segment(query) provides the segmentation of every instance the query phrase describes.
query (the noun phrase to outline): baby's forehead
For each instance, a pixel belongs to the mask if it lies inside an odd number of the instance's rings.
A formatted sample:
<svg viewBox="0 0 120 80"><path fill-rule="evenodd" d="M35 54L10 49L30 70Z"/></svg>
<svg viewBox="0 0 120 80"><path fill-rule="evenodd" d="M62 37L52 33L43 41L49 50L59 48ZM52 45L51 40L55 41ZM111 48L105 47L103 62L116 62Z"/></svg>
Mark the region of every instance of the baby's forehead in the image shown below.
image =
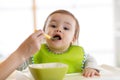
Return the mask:
<svg viewBox="0 0 120 80"><path fill-rule="evenodd" d="M53 14L50 16L49 15L48 21L53 22L65 21L70 23L71 21L72 23L76 21L75 20L71 15L60 13L55 13Z"/></svg>
<svg viewBox="0 0 120 80"><path fill-rule="evenodd" d="M62 16L69 16L73 18L73 16L69 14L65 13L55 13L51 15L48 17L48 18L56 16L60 17ZM65 17L62 17L62 19L63 18Z"/></svg>

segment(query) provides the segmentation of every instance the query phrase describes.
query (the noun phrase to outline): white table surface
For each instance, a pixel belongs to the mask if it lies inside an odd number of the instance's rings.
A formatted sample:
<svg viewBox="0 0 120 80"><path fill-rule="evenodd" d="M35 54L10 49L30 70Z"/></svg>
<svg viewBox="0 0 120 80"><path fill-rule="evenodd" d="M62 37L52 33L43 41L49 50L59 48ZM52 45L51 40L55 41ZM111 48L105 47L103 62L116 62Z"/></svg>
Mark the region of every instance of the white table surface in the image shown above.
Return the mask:
<svg viewBox="0 0 120 80"><path fill-rule="evenodd" d="M97 77L97 76L90 78L86 78L82 76L81 75L80 73L66 74L64 80L120 80L120 68L113 67L108 65L102 64L104 65L100 65L99 67L101 71L100 70L100 75L102 76ZM21 72L16 70L17 71L15 71L5 80L34 80L32 76L29 71L29 69L25 69L27 70Z"/></svg>

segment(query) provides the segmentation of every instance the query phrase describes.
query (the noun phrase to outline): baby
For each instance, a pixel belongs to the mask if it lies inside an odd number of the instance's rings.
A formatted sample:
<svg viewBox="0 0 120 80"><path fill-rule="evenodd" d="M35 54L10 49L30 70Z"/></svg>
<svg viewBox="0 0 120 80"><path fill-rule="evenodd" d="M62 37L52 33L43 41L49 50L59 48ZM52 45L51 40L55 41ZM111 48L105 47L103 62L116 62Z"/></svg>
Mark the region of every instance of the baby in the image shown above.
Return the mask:
<svg viewBox="0 0 120 80"><path fill-rule="evenodd" d="M40 44L41 46L39 51L33 56L32 61L34 64L41 63L59 62L61 62L66 64L70 67L69 68L67 73L75 73L79 72L83 73L83 76L88 77L97 76L101 75L99 73L99 71L96 66L96 62L92 56L86 54L84 50L81 46L75 45L76 42L78 42L79 30L79 25L78 21L73 14L68 11L64 10L57 10L53 12L47 17L44 27L42 32L41 30L41 42L45 33L49 35L55 39L50 39L46 38L46 43L42 43Z"/></svg>

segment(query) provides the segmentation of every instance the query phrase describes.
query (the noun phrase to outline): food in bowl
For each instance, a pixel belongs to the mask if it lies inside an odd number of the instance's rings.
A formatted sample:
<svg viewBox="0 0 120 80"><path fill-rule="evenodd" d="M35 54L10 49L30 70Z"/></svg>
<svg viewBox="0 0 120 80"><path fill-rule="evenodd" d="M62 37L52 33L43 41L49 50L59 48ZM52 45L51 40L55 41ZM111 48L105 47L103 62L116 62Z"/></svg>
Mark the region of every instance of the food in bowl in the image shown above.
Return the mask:
<svg viewBox="0 0 120 80"><path fill-rule="evenodd" d="M68 65L67 64L59 63L43 63L41 64L33 64L29 65L29 69L31 73L35 80L63 80L65 75L66 74L68 69Z"/></svg>

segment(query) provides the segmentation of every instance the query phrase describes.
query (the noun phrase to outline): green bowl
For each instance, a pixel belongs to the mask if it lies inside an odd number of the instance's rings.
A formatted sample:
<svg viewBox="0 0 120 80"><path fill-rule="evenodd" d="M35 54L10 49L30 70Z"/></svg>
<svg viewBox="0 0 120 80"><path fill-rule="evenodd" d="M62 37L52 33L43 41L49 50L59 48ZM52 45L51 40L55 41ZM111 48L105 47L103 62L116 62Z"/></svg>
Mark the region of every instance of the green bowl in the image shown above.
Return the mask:
<svg viewBox="0 0 120 80"><path fill-rule="evenodd" d="M65 76L65 74L66 74L68 69L68 65L61 63L43 63L41 64L33 64L29 65L29 69L31 73L35 80L63 80Z"/></svg>

